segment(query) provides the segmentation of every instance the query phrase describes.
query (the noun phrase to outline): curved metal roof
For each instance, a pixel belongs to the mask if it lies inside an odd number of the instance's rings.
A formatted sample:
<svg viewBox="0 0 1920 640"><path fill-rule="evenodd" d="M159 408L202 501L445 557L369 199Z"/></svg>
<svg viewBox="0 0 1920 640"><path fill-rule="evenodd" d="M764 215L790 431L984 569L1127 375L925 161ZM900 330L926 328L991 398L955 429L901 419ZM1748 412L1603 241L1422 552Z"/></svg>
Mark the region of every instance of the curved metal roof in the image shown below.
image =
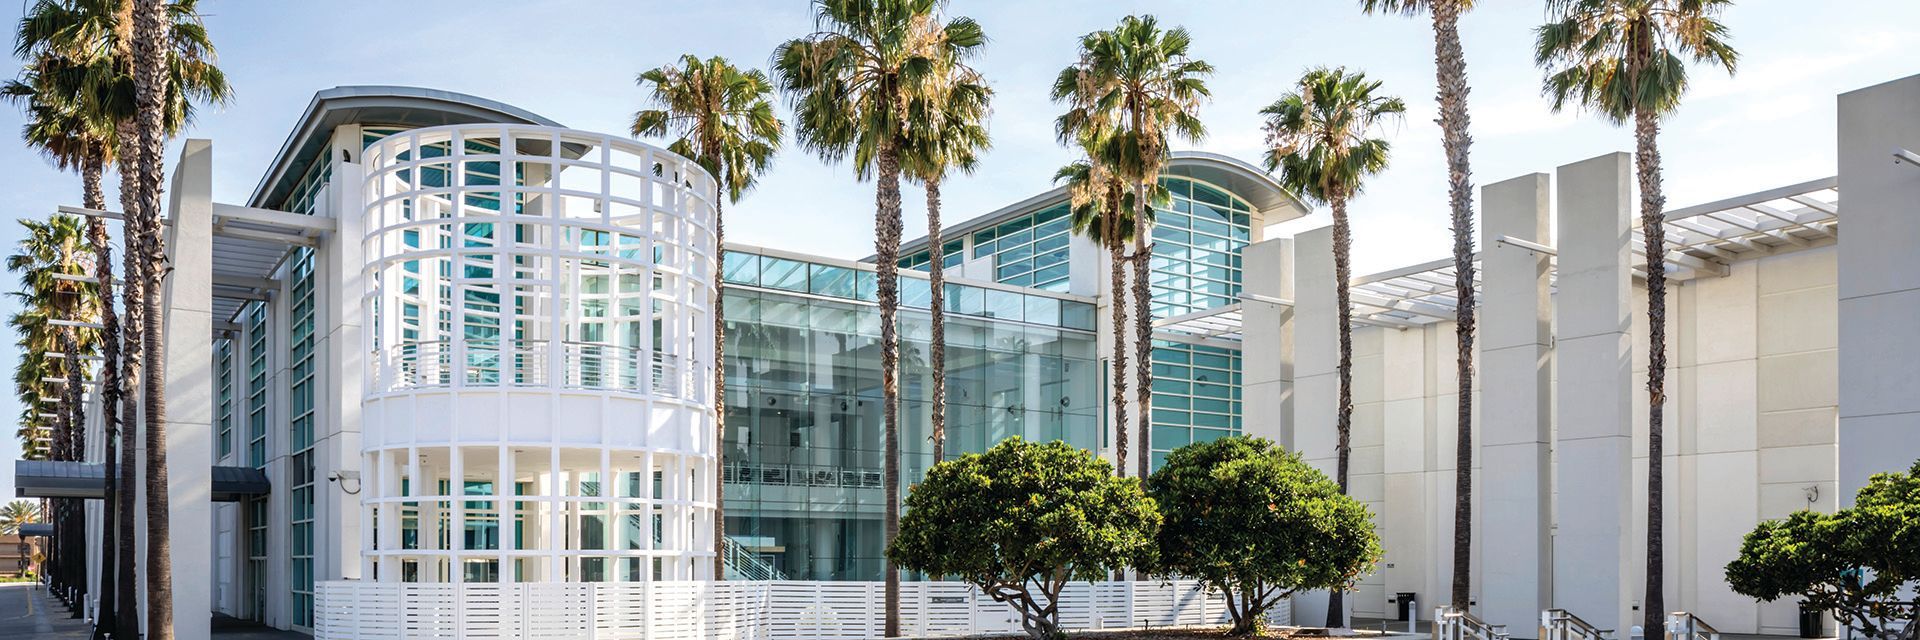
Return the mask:
<svg viewBox="0 0 1920 640"><path fill-rule="evenodd" d="M1311 209L1299 200L1270 175L1251 164L1234 157L1205 151L1175 151L1163 174L1195 178L1224 188L1245 199L1262 213L1268 225L1305 216Z"/></svg>
<svg viewBox="0 0 1920 640"><path fill-rule="evenodd" d="M317 150L325 145L336 126L355 123L410 125L419 127L480 122L499 122L560 127L559 123L521 108L485 98L455 92L408 86L363 85L335 87L317 92L249 199L249 206L264 208L284 197L298 177L304 175Z"/></svg>
<svg viewBox="0 0 1920 640"><path fill-rule="evenodd" d="M1251 164L1227 155L1200 151L1174 151L1163 174L1193 178L1224 188L1247 201L1260 212L1266 225L1283 222L1304 216L1312 210L1270 175ZM945 227L944 237L952 239L1056 203L1067 197L1066 186L1058 186L985 214ZM902 243L902 254L908 254L926 247L926 238L922 236ZM871 262L875 257L869 256L861 261Z"/></svg>

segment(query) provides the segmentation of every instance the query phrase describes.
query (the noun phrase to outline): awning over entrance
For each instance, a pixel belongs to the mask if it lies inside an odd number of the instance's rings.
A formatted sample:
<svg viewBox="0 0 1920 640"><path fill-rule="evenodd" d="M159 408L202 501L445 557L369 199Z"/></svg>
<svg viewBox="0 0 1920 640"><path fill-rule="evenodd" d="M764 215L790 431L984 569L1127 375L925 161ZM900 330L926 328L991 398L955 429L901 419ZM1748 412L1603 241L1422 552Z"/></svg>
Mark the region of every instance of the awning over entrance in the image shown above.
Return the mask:
<svg viewBox="0 0 1920 640"><path fill-rule="evenodd" d="M105 499L106 481L104 464L66 461L17 460L15 464L16 498L62 498ZM211 468L212 482L212 499L217 502L234 502L246 497L265 495L271 490L267 475L261 470L252 468L215 466Z"/></svg>

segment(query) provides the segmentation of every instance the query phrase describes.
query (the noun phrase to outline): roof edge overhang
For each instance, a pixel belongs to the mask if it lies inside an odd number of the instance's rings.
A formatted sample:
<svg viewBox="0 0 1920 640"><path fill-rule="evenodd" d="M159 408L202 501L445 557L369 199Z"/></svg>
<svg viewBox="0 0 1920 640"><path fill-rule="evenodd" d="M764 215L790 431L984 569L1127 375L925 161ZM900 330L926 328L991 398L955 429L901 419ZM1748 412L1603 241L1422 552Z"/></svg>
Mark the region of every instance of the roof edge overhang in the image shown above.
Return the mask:
<svg viewBox="0 0 1920 640"><path fill-rule="evenodd" d="M512 105L462 93L411 86L370 85L336 86L317 92L249 198L248 206L264 208L292 188L288 178L296 179L304 174L315 151L327 143L333 129L343 124L363 123L429 126L483 122L496 122L561 127L558 122Z"/></svg>

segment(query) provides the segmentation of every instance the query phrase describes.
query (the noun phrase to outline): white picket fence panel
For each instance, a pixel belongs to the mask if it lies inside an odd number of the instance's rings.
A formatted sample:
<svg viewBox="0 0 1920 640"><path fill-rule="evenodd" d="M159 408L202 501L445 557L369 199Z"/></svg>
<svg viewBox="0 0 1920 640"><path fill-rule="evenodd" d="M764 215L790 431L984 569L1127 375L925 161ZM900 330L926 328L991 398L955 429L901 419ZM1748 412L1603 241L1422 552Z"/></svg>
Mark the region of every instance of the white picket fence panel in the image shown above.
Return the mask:
<svg viewBox="0 0 1920 640"><path fill-rule="evenodd" d="M881 637L884 609L882 582L780 581L464 584L328 581L315 587L315 640L413 640L468 638L496 640L771 640L776 639L851 640ZM1062 594L1061 622L1069 630L1215 625L1229 620L1223 595L1184 581L1071 583ZM1018 613L962 582L906 582L901 585L901 617L904 635L924 637L1020 633ZM1290 607L1278 606L1268 615L1274 624L1289 624Z"/></svg>

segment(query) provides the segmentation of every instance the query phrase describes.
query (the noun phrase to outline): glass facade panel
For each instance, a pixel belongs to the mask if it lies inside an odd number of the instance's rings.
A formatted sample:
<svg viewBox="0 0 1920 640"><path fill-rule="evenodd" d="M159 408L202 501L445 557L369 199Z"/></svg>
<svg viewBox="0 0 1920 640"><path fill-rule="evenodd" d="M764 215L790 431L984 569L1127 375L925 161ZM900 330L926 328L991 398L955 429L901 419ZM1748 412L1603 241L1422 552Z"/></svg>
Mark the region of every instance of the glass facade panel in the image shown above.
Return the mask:
<svg viewBox="0 0 1920 640"><path fill-rule="evenodd" d="M726 460L728 535L790 579L875 580L881 577L882 447L878 308L855 299L802 298L771 289L735 286L727 290L726 311L729 337ZM1063 439L1081 448L1096 448L1099 436L1095 335L1090 332L1024 324L955 312L947 320L948 456L981 451L1011 435L1043 440ZM900 313L903 483L917 482L932 463L929 425L931 374L927 368L929 320L925 313L908 310ZM950 284L949 305L969 299L983 316L998 299L1019 317L1038 307L1037 319L1053 319L1074 308L1075 321L1092 318L1086 303Z"/></svg>
<svg viewBox="0 0 1920 640"><path fill-rule="evenodd" d="M1155 317L1165 318L1237 303L1242 281L1241 253L1251 238L1250 208L1244 200L1212 186L1183 177L1163 176L1160 183L1173 194L1169 202L1156 208L1151 276L1152 310Z"/></svg>
<svg viewBox="0 0 1920 640"><path fill-rule="evenodd" d="M1154 375L1151 420L1151 464L1156 470L1170 451L1184 445L1239 433L1241 429L1242 406L1241 395L1241 356L1238 350L1221 347L1157 340L1154 344L1152 370Z"/></svg>
<svg viewBox="0 0 1920 640"><path fill-rule="evenodd" d="M992 256L995 282L1064 293L1068 288L1070 227L1069 209L1066 202L972 233L975 259Z"/></svg>

